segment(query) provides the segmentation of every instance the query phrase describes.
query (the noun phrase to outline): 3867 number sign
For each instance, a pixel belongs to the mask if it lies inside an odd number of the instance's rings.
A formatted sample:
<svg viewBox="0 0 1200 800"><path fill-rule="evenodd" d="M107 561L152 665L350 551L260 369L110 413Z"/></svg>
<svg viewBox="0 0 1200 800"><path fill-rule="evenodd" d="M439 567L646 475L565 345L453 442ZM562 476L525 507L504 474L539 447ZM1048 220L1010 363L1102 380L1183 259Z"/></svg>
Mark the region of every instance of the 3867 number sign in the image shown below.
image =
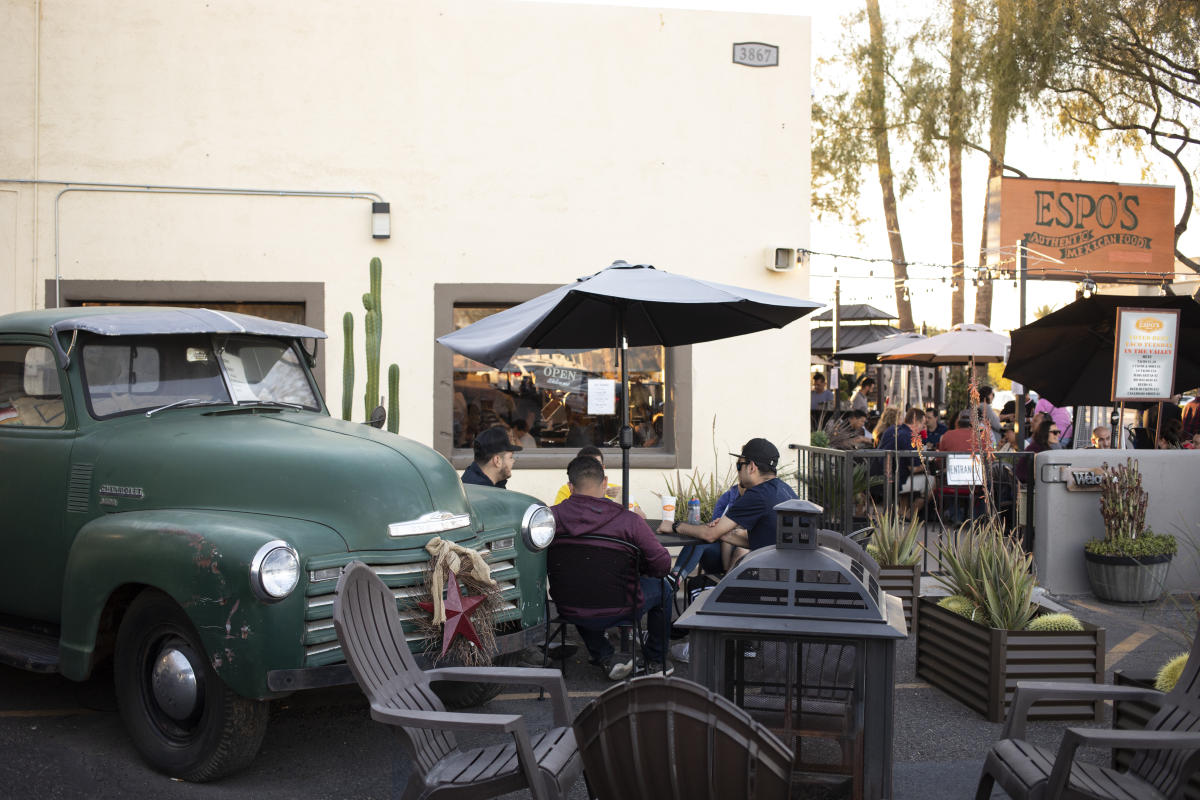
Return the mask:
<svg viewBox="0 0 1200 800"><path fill-rule="evenodd" d="M744 43L734 43L733 48L733 63L756 67L778 66L779 46L755 42L746 42Z"/></svg>

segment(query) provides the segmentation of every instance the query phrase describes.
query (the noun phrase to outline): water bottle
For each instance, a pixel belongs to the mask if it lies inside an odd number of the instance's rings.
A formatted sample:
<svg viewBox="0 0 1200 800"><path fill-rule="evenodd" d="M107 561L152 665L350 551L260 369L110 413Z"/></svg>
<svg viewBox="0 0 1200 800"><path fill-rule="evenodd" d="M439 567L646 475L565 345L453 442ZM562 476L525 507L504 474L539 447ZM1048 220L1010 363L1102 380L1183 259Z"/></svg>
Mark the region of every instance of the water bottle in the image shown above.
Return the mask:
<svg viewBox="0 0 1200 800"><path fill-rule="evenodd" d="M698 498L693 497L688 501L687 510L688 508L687 518L688 524L700 524L701 520L700 502Z"/></svg>

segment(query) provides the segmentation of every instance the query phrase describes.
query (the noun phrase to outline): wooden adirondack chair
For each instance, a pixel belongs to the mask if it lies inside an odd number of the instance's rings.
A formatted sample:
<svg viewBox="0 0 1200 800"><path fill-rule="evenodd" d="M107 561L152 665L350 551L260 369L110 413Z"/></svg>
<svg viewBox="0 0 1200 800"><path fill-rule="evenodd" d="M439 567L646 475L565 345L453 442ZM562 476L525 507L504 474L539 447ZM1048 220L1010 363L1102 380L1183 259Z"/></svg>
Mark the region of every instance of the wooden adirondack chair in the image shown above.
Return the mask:
<svg viewBox="0 0 1200 800"><path fill-rule="evenodd" d="M423 671L417 666L406 641L393 593L369 567L356 561L348 565L338 581L333 615L336 631L352 674L369 699L371 718L395 727L413 758L414 771L402 797L408 800L439 797L487 798L528 787L537 800L563 799L583 768L571 726L565 685L558 670L514 668L446 668ZM432 680L457 680L539 685L549 693L553 704L554 728L531 736L521 715L448 712L429 686ZM459 748L452 733L456 730L507 733L513 738L510 743L464 751Z"/></svg>
<svg viewBox="0 0 1200 800"><path fill-rule="evenodd" d="M579 713L574 724L583 757L590 797L606 800L632 800L643 797L658 800L785 800L789 796L793 754L776 736L728 700L691 681L654 674L633 679L608 689Z"/></svg>
<svg viewBox="0 0 1200 800"><path fill-rule="evenodd" d="M1190 775L1200 767L1200 635L1198 631L1186 667L1174 689L1165 694L1155 690L1099 684L1085 685L1061 682L1018 682L1001 740L993 746L985 760L975 800L988 800L996 781L1013 798L1036 800L1089 799L1153 800L1182 798ZM1096 698L1146 700L1156 703L1160 709L1142 731L1068 728L1056 753L1023 740L1027 713L1033 703L1040 700ZM1079 745L1136 750L1126 771L1073 761Z"/></svg>

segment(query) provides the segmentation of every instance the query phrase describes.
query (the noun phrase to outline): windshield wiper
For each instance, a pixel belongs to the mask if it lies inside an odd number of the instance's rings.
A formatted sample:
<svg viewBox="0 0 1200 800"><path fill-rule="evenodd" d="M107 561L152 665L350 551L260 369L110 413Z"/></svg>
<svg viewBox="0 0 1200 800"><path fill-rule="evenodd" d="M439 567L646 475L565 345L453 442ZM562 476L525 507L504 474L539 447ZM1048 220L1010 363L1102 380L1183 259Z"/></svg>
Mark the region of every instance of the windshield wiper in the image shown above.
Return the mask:
<svg viewBox="0 0 1200 800"><path fill-rule="evenodd" d="M197 406L220 405L227 401L205 400L190 398L177 401L146 411L144 415L148 418L157 413L172 408Z"/></svg>
<svg viewBox="0 0 1200 800"><path fill-rule="evenodd" d="M236 405L240 407L256 407L279 408L287 408L295 410L304 410L304 406L300 404L283 401L253 400L249 401L239 402Z"/></svg>

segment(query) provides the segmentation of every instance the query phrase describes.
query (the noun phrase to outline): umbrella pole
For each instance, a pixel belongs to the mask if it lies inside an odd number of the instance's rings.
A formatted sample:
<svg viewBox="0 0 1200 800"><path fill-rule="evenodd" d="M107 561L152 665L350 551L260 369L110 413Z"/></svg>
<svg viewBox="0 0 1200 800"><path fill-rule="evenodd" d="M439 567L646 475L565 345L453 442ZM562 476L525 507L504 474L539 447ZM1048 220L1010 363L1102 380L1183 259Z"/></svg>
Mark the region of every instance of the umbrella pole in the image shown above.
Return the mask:
<svg viewBox="0 0 1200 800"><path fill-rule="evenodd" d="M627 352L628 346L624 328L624 309L618 307L617 341L620 369L621 391L621 425L619 433L619 443L622 453L622 505L624 509L629 507L630 450L632 446L632 429L629 423L629 399L627 368Z"/></svg>
<svg viewBox="0 0 1200 800"><path fill-rule="evenodd" d="M1161 435L1162 425L1162 416L1163 402L1158 400L1156 419L1156 428L1155 439L1151 449L1157 449L1158 445L1157 443Z"/></svg>

